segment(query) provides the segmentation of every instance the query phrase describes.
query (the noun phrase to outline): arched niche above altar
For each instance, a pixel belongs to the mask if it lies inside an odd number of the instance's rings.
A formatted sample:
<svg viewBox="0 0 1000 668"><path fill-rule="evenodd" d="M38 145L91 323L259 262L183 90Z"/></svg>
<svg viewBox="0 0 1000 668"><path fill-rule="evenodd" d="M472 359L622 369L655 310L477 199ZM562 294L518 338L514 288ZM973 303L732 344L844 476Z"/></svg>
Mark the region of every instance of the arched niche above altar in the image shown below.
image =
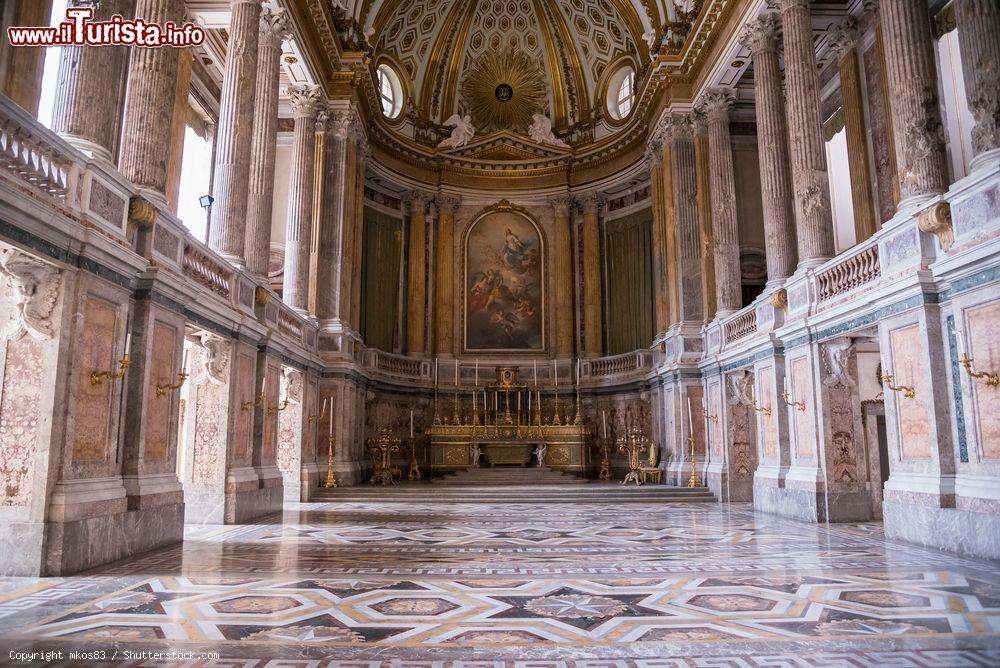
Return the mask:
<svg viewBox="0 0 1000 668"><path fill-rule="evenodd" d="M467 229L463 239L462 271L464 348L467 353L519 352L524 353L543 352L545 348L546 326L546 256L544 235L538 223L526 210L503 201L480 212Z"/></svg>

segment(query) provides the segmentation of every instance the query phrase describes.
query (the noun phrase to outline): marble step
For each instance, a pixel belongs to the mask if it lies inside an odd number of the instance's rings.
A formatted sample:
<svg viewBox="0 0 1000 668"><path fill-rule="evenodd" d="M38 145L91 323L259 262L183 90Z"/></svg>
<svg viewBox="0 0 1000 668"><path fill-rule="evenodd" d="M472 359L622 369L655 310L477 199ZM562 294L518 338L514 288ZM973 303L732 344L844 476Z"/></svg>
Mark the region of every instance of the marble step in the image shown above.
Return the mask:
<svg viewBox="0 0 1000 668"><path fill-rule="evenodd" d="M548 485L502 486L480 485L432 487L424 483L402 483L394 487L364 486L318 490L314 501L346 501L367 502L378 501L406 503L598 503L605 504L628 503L711 502L717 501L714 494L706 488L671 487L662 485L622 486L612 483L581 483L577 485Z"/></svg>

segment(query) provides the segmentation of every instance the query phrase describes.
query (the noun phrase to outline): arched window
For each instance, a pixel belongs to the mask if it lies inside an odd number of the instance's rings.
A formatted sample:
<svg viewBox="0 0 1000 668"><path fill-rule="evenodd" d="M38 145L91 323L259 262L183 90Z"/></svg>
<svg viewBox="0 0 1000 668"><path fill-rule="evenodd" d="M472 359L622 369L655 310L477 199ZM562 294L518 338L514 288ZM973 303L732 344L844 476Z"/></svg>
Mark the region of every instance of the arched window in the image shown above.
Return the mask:
<svg viewBox="0 0 1000 668"><path fill-rule="evenodd" d="M398 75L388 64L380 64L376 72L379 95L383 114L390 119L395 119L400 115L402 108L402 87Z"/></svg>
<svg viewBox="0 0 1000 668"><path fill-rule="evenodd" d="M635 72L630 66L626 66L617 71L609 84L607 104L610 115L616 120L622 120L630 114L634 106L635 100Z"/></svg>

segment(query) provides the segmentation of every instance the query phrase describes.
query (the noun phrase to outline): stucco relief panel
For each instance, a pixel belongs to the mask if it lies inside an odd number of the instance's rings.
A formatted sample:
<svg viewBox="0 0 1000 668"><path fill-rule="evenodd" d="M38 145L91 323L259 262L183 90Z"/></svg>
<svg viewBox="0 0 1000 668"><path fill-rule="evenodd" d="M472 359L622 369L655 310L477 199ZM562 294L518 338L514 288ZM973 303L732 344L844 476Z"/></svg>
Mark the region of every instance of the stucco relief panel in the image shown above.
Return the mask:
<svg viewBox="0 0 1000 668"><path fill-rule="evenodd" d="M42 344L29 337L23 337L18 340L5 342L5 363L3 369L2 396L0 400L0 478L3 482L3 487L0 506L26 506L30 503L34 474L34 462L39 434L43 367Z"/></svg>

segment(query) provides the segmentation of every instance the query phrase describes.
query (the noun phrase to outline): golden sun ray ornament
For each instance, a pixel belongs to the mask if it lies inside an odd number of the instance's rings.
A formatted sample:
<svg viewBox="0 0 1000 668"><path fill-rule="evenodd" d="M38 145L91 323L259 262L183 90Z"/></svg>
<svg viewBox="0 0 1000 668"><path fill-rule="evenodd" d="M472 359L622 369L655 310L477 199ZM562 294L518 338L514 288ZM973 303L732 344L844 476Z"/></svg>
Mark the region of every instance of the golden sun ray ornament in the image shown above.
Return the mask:
<svg viewBox="0 0 1000 668"><path fill-rule="evenodd" d="M524 131L530 123L532 115L541 109L546 95L543 75L537 62L521 51L508 49L501 51L490 51L480 57L465 77L462 91L465 102L476 126L482 129Z"/></svg>

